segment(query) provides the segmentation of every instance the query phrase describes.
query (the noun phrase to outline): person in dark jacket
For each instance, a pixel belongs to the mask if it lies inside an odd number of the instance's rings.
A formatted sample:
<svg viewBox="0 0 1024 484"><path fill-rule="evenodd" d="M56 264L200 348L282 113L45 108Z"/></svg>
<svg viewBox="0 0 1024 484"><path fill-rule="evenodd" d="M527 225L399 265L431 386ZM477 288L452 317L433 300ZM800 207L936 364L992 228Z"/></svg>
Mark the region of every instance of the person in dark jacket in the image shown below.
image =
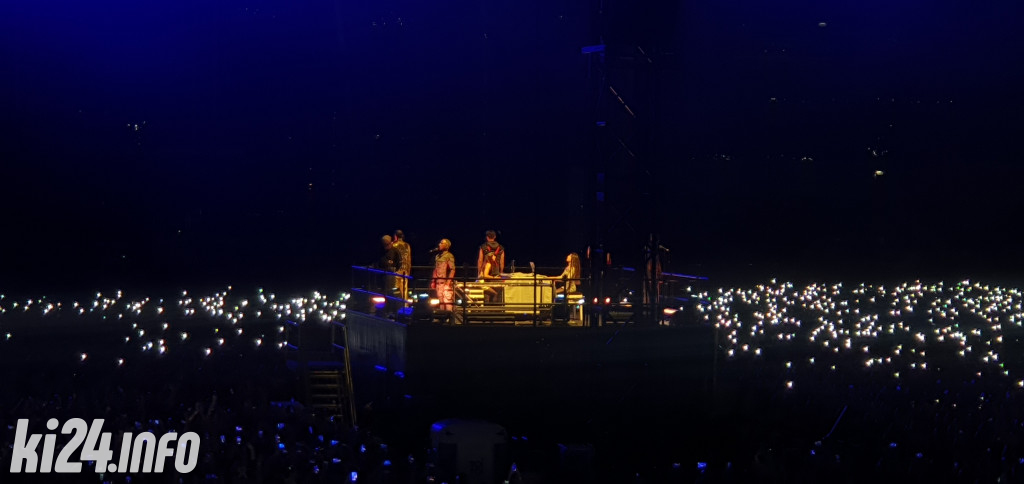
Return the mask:
<svg viewBox="0 0 1024 484"><path fill-rule="evenodd" d="M503 246L496 241L496 232L493 230L488 230L485 234L486 242L480 246L478 254L478 260L477 264L478 272L478 278L483 278L485 274L485 265L490 259L489 255L493 254L496 261L496 266L491 269L497 274L504 272L505 260L505 251Z"/></svg>
<svg viewBox="0 0 1024 484"><path fill-rule="evenodd" d="M397 273L401 266L401 254L393 245L391 236L385 235L380 239L383 247L383 251L377 263L375 268L392 273ZM384 276L384 286L382 292L389 295L394 295L396 288L396 276L389 274Z"/></svg>

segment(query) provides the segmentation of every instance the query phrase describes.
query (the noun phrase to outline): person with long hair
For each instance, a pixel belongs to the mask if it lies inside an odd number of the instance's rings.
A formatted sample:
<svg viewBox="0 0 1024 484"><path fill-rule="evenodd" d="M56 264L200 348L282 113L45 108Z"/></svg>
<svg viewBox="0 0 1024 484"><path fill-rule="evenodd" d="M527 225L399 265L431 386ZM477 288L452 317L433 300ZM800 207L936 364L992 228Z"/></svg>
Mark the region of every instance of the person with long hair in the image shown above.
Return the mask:
<svg viewBox="0 0 1024 484"><path fill-rule="evenodd" d="M555 293L576 293L577 289L577 285L580 281L581 275L581 267L579 255L574 252L566 256L566 267L560 275L551 277L557 281L563 281L561 287L556 287Z"/></svg>
<svg viewBox="0 0 1024 484"><path fill-rule="evenodd" d="M494 280L500 281L501 279L499 266L500 262L497 254L492 252L486 254L484 263L482 269L478 275L479 282L486 282ZM485 302L498 302L500 299L501 287L484 286L483 289L484 290Z"/></svg>

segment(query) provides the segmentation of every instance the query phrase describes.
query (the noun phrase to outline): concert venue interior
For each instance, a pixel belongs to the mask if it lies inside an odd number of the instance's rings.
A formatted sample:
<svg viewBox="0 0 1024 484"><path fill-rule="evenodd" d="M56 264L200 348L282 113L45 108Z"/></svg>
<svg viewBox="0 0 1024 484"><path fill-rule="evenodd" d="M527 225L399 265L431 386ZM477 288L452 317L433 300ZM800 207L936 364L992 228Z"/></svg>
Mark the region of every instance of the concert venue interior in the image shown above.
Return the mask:
<svg viewBox="0 0 1024 484"><path fill-rule="evenodd" d="M728 2L303 0L139 2L6 2L0 9L2 160L0 234L0 464L5 482L416 483L717 482L1024 481L1024 279L1019 237L1024 121L1024 5L1009 1ZM200 437L193 471L143 472L86 458L79 474L33 473L16 454L18 421L45 435L47 420L102 419L114 455L122 456L122 436L194 432ZM408 245L385 249L382 238L398 229ZM57 431L57 452L79 444ZM485 231L503 248L489 260Z"/></svg>

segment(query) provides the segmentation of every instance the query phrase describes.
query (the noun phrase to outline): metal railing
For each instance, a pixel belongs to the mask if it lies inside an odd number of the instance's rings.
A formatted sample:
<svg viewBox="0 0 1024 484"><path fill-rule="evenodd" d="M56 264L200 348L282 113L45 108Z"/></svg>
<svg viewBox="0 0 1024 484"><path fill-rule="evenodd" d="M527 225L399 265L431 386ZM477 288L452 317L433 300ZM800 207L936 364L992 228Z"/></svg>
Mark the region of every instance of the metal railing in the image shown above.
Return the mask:
<svg viewBox="0 0 1024 484"><path fill-rule="evenodd" d="M351 309L381 316L392 317L397 320L416 319L428 313L432 320L445 319L453 323L484 322L492 323L503 322L540 324L549 320L553 323L574 320L583 325L586 321L585 300L580 293L563 294L565 286L573 284L580 288L588 281L582 278L567 279L535 273L512 273L486 279L472 277L430 278L433 266L413 266L412 271L418 277L362 266L352 266L352 302L348 305ZM451 309L444 308L436 293L431 287L431 282L436 280L453 281L454 299ZM399 285L392 282L402 277L408 281L408 294L397 294L394 289ZM568 311L558 311L558 305L569 305ZM456 271L464 273L476 268L464 267Z"/></svg>
<svg viewBox="0 0 1024 484"><path fill-rule="evenodd" d="M353 266L351 309L404 322L426 318L454 323L520 323L567 322L566 316L584 326L612 323L669 322L676 312L687 306L686 313L692 312L692 306L704 302L691 300L690 286L699 287L707 283L706 277L664 272L657 280L657 297L645 301L631 290L626 298L609 290L613 285L621 293L623 283L633 287L647 283L636 273L629 281L622 279L606 287L597 287L596 281L588 277L568 279L537 273L561 271L561 268L537 268L528 273L506 273L494 278L481 279L476 276L476 268L467 266L456 269L456 276L443 279L431 278L433 266L412 266L412 276L363 266ZM454 300L451 308L443 307L430 282L439 280L451 281L454 287ZM398 278L404 278L408 291L405 295L396 292ZM576 285L577 292L564 294L564 289L571 285ZM633 274L635 270L623 267L622 271Z"/></svg>
<svg viewBox="0 0 1024 484"><path fill-rule="evenodd" d="M396 282L400 279L404 279L407 281L412 281L413 277L409 275L379 269L373 267L352 265L352 288L362 288L364 291L387 297L397 297L402 300L405 300L406 295L399 294L399 286Z"/></svg>

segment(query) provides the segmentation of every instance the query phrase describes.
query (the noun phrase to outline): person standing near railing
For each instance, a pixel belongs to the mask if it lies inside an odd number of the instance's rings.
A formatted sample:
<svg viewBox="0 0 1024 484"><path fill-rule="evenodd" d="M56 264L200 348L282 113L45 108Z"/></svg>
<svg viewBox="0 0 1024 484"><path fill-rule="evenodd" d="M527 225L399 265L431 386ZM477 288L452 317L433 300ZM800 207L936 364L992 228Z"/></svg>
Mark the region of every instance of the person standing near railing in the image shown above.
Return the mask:
<svg viewBox="0 0 1024 484"><path fill-rule="evenodd" d="M391 236L385 234L381 239L383 248L383 252L377 263L377 269L389 272L397 272L400 266L401 260L401 256L399 252L393 245ZM381 292L387 295L393 295L396 287L396 277L389 274L384 276L384 286Z"/></svg>
<svg viewBox="0 0 1024 484"><path fill-rule="evenodd" d="M437 296L439 301L438 310L452 311L454 308L454 279L456 266L454 256L450 253L451 243L448 239L442 239L439 244L435 258L435 264L431 284L431 288L436 290Z"/></svg>
<svg viewBox="0 0 1024 484"><path fill-rule="evenodd" d="M488 230L485 234L485 243L481 245L478 253L477 270L479 276L485 273L485 264L490 260L488 255L492 253L495 257L497 273L504 273L505 257L505 251L503 246L495 240L497 235L494 230Z"/></svg>
<svg viewBox="0 0 1024 484"><path fill-rule="evenodd" d="M399 269L395 272L408 277L411 273L411 247L404 239L404 234L402 230L395 230L393 246L400 254L400 260ZM408 279L400 277L396 281L400 298L404 299L408 297Z"/></svg>

